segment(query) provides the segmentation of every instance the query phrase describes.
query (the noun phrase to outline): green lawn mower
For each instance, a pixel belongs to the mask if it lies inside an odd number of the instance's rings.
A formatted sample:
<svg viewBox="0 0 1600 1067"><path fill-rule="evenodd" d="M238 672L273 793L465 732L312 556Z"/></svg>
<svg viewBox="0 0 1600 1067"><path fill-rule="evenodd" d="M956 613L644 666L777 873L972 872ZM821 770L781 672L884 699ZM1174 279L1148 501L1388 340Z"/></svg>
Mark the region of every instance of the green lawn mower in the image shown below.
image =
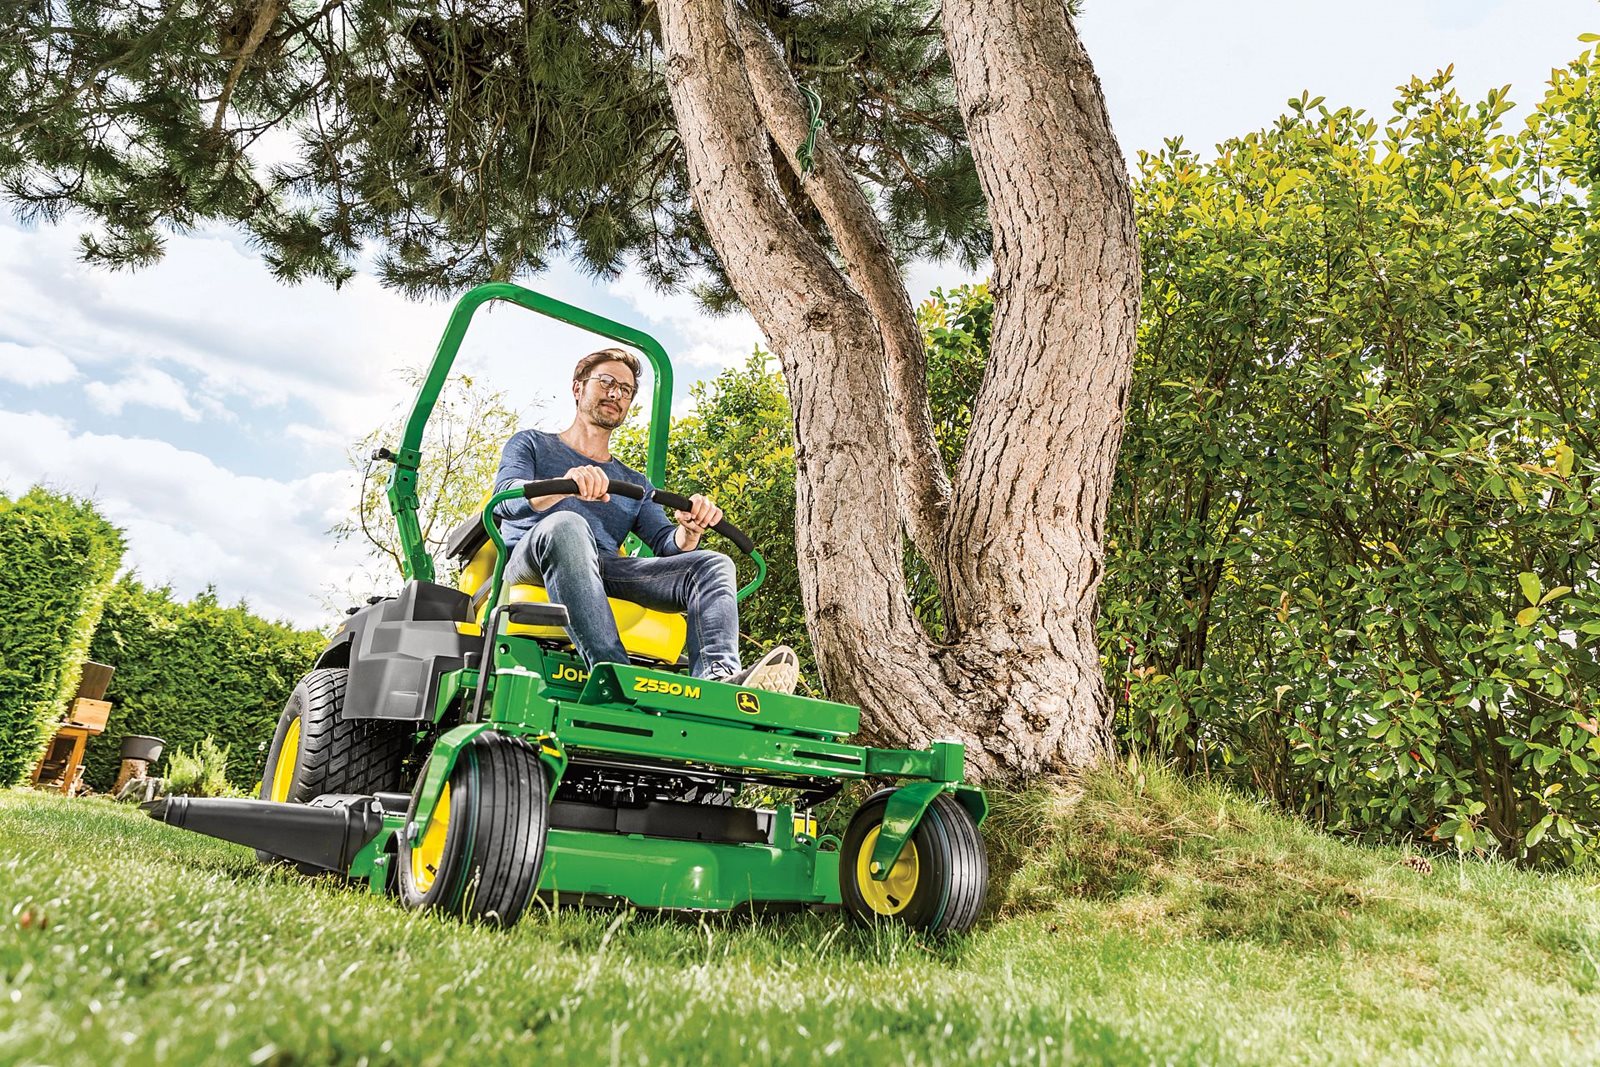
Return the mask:
<svg viewBox="0 0 1600 1067"><path fill-rule="evenodd" d="M627 903L643 908L721 911L773 907L842 906L852 916L939 933L967 930L978 918L987 886L987 861L979 830L988 806L982 791L962 782L964 746L939 740L924 750L882 749L847 743L860 724L857 707L692 678L683 663L685 619L621 600L610 601L631 662L586 668L566 637L566 608L548 603L542 587L504 585L505 549L493 515L497 503L577 490L569 480L544 481L490 496L481 514L452 533L445 552L461 569L456 588L436 583L417 519L416 487L423 431L474 312L490 300L507 301L640 350L655 369L646 475L663 481L673 375L663 348L647 334L515 285L495 283L473 289L457 303L397 448L380 454L394 464L387 495L403 541L405 585L398 596L375 599L352 614L290 696L268 750L259 800L164 797L149 812L165 823L255 847L262 858L346 875L405 904L510 925L537 895L553 903ZM842 838L819 833L815 808L864 778L893 781L860 804ZM725 521L714 528L756 562L741 600L761 585L766 566L747 536ZM687 499L656 490L655 503L687 510ZM612 483L610 492L640 497L641 488Z"/></svg>

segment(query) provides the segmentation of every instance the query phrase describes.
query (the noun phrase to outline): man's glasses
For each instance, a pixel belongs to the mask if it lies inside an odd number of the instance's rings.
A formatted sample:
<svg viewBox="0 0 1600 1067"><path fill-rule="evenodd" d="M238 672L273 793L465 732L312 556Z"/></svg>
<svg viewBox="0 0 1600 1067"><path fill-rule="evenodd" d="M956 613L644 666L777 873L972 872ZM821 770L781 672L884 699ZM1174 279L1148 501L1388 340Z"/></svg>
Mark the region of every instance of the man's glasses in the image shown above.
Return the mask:
<svg viewBox="0 0 1600 1067"><path fill-rule="evenodd" d="M610 374L600 373L584 379L584 382L597 382L601 384L603 390L608 393L614 390L625 400L631 401L635 394L635 386L619 380Z"/></svg>

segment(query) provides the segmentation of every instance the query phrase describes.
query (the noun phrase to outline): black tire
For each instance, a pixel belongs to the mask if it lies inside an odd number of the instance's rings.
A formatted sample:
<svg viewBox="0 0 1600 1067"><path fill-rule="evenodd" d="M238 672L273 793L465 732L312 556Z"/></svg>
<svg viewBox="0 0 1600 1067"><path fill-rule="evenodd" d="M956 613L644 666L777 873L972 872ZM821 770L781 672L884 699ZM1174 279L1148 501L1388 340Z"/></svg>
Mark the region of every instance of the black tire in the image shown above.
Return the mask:
<svg viewBox="0 0 1600 1067"><path fill-rule="evenodd" d="M523 740L496 733L481 736L459 754L448 782L448 805L442 803L425 835L416 846L398 834L397 868L400 899L409 908L435 910L506 927L516 923L537 889L544 853L548 823L548 776L535 750ZM426 772L419 779L406 820L409 826ZM448 822L441 827L440 815L447 815Z"/></svg>
<svg viewBox="0 0 1600 1067"><path fill-rule="evenodd" d="M973 927L980 913L987 889L988 865L982 838L970 813L951 794L939 794L929 807L887 880L872 886L869 871L871 844L882 821L891 790L883 790L869 798L857 811L847 828L840 850L840 877L842 904L853 919L865 924L892 922L934 934L961 933Z"/></svg>
<svg viewBox="0 0 1600 1067"><path fill-rule="evenodd" d="M262 776L260 798L303 804L323 794L365 794L401 790L401 763L416 728L409 722L365 719L347 720L340 717L348 673L346 668L324 668L311 671L296 685L281 715L270 746ZM299 723L297 758L286 795L273 796L273 787L285 741L296 719Z"/></svg>
<svg viewBox="0 0 1600 1067"><path fill-rule="evenodd" d="M346 668L326 668L310 671L294 688L276 727L263 770L259 796L264 799L303 804L321 795L333 793L366 794L401 790L402 761L415 731L412 723L379 720L345 720L340 717L348 673ZM274 789L286 741L292 731L295 742L287 780ZM272 853L257 849L257 858L268 863L280 859Z"/></svg>

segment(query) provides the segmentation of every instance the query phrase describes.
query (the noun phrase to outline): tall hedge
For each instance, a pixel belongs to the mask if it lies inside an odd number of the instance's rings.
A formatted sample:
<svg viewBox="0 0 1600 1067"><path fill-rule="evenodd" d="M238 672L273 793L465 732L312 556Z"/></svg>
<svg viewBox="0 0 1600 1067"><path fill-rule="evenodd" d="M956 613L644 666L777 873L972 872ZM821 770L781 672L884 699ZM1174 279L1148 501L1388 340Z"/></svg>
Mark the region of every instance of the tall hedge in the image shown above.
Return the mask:
<svg viewBox="0 0 1600 1067"><path fill-rule="evenodd" d="M294 683L309 667L324 644L322 636L259 618L242 605L224 608L210 591L187 603L175 599L170 588L148 588L126 577L113 589L91 647L92 657L117 668L107 697L115 704L106 734L90 743L84 778L97 789L109 788L116 776L121 738L132 733L164 738L168 751L192 746L208 736L232 750L227 774L233 785L246 789L255 783L257 745L269 739Z"/></svg>
<svg viewBox="0 0 1600 1067"><path fill-rule="evenodd" d="M1597 60L1588 52L1564 71L1526 121L1501 125L1511 104L1502 90L1477 104L1460 99L1444 75L1404 86L1387 121L1301 99L1269 130L1225 143L1209 158L1175 142L1144 160L1137 191L1146 278L1139 350L1108 540L1104 644L1125 737L1192 770L1230 776L1321 823L1358 832L1495 848L1533 862L1570 860L1594 849L1600 830L1600 525L1600 225L1592 207L1600 176Z"/></svg>
<svg viewBox="0 0 1600 1067"><path fill-rule="evenodd" d="M35 488L15 500L0 497L0 786L13 785L25 776L41 753L52 723L59 719L77 685L94 630L124 551L120 532L104 519L90 501Z"/></svg>

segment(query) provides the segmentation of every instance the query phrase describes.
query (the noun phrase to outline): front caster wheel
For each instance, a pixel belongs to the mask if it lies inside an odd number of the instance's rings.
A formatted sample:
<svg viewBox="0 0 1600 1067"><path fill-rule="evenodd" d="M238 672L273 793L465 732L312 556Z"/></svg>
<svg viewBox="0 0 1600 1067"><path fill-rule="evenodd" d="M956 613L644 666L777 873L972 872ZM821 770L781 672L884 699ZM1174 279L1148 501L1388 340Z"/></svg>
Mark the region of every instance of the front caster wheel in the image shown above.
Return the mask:
<svg viewBox="0 0 1600 1067"><path fill-rule="evenodd" d="M871 877L871 854L878 837L890 790L884 790L866 801L851 820L840 850L840 875L842 903L851 917L863 923L894 922L935 934L963 932L971 928L980 913L987 887L987 860L981 836L969 812L953 797L945 793L936 797L886 878L878 880Z"/></svg>
<svg viewBox="0 0 1600 1067"><path fill-rule="evenodd" d="M482 735L461 752L424 835L414 845L399 834L397 859L400 899L408 908L438 910L504 926L514 925L537 888L548 826L548 778L535 750L521 739L494 734ZM414 793L407 823L414 816L417 800Z"/></svg>

